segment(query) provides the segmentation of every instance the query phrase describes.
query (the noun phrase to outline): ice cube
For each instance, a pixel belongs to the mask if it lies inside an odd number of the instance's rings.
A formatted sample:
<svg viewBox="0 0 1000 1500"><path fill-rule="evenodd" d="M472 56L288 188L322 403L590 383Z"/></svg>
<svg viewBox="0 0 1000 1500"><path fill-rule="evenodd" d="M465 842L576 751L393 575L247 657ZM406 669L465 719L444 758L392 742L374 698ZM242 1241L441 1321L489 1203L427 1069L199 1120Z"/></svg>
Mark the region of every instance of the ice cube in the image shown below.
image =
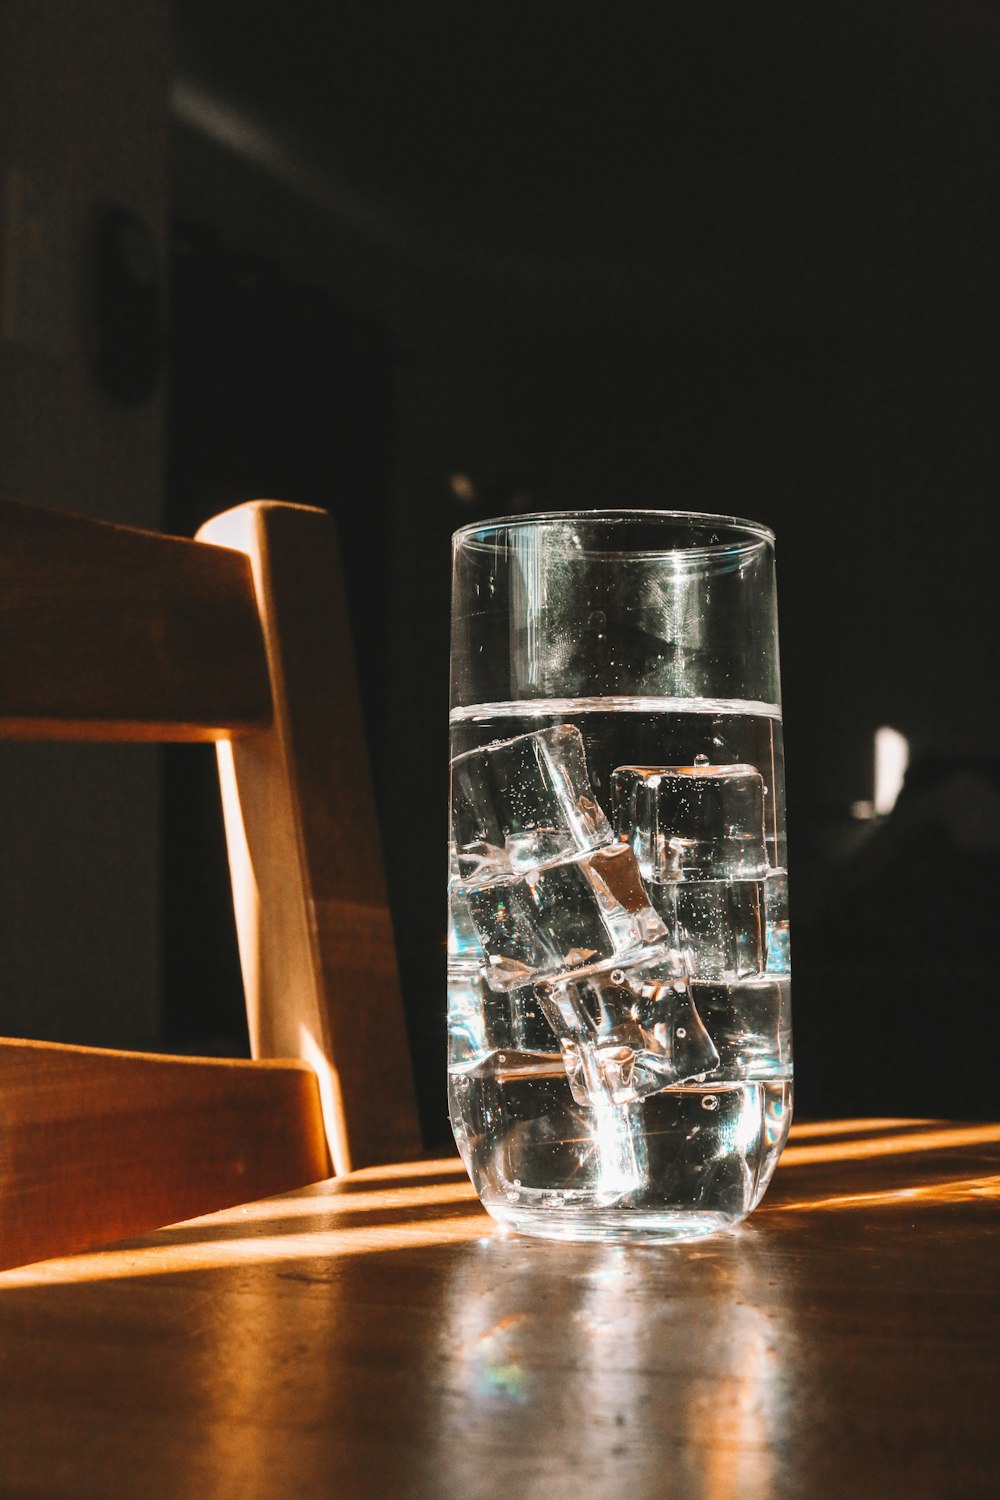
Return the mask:
<svg viewBox="0 0 1000 1500"><path fill-rule="evenodd" d="M736 880L763 879L767 868L764 828L764 782L759 770L747 764L705 765L659 767L623 766L614 770L611 780L613 806L618 836L632 843L643 877L662 884L688 880Z"/></svg>
<svg viewBox="0 0 1000 1500"><path fill-rule="evenodd" d="M544 1054L553 1052L555 1044L551 1028L541 1008L534 985L530 984L501 995L497 994L492 998L508 1007L513 1045L526 1053Z"/></svg>
<svg viewBox="0 0 1000 1500"><path fill-rule="evenodd" d="M475 973L456 970L449 973L448 1002L448 1024L450 1043L450 1060L461 1067L482 1059L487 1052L486 1019L482 1002L481 983Z"/></svg>
<svg viewBox="0 0 1000 1500"><path fill-rule="evenodd" d="M692 991L698 1010L719 1054L718 1072L712 1076L732 1081L754 1081L791 1078L791 1056L790 980L786 975L762 974L733 983L692 982Z"/></svg>
<svg viewBox="0 0 1000 1500"><path fill-rule="evenodd" d="M627 1104L715 1069L719 1055L700 1018L676 952L664 946L660 953L629 966L559 979L537 987L540 1003L561 1045L570 1086L576 1101L584 1105L599 1102L599 1095L610 1095L613 1104Z"/></svg>
<svg viewBox="0 0 1000 1500"><path fill-rule="evenodd" d="M513 870L505 848L487 842L483 840L464 845L460 855L456 845L455 864L458 879L480 882L512 875Z"/></svg>
<svg viewBox="0 0 1000 1500"><path fill-rule="evenodd" d="M700 978L735 978L757 974L764 969L764 954L761 900L762 883L758 881L686 880L664 884L649 883L650 897L666 924L677 947L687 955L690 974Z"/></svg>
<svg viewBox="0 0 1000 1500"><path fill-rule="evenodd" d="M786 974L790 973L790 939L788 905L787 872L783 869L775 869L768 872L764 885L764 899L766 926L766 969L768 973Z"/></svg>
<svg viewBox="0 0 1000 1500"><path fill-rule="evenodd" d="M546 728L457 756L452 763L452 820L461 879L499 878L506 872L520 873L611 842L613 835L606 816L592 794L581 732L567 723Z"/></svg>
<svg viewBox="0 0 1000 1500"><path fill-rule="evenodd" d="M573 1098L579 1104L585 1107L599 1106L608 1100L615 1105L637 1102L640 1096L633 1087L636 1055L630 1047L610 1045L604 1047L562 1039L561 1044L565 1069Z"/></svg>
<svg viewBox="0 0 1000 1500"><path fill-rule="evenodd" d="M528 983L538 974L560 968L560 955L544 924L538 921L529 884L523 877L513 876L476 886L462 887L451 895L467 900L469 913L484 956L484 976L491 989L503 991L514 990Z"/></svg>
<svg viewBox="0 0 1000 1500"><path fill-rule="evenodd" d="M481 1060L492 1050L514 1047L517 1033L512 996L489 989L485 982L481 967L459 962L448 966L448 1008L449 1062L451 1066L464 1067Z"/></svg>
<svg viewBox="0 0 1000 1500"><path fill-rule="evenodd" d="M453 846L451 877L449 884L449 924L447 948L449 970L470 968L478 970L484 959L482 947L473 923L468 896L458 883L457 856Z"/></svg>
<svg viewBox="0 0 1000 1500"><path fill-rule="evenodd" d="M639 955L663 942L668 934L664 923L651 906L632 851L626 844L615 844L516 875L479 884L461 883L453 893L467 898L470 917L485 956L485 975L492 989L512 990L538 978Z"/></svg>

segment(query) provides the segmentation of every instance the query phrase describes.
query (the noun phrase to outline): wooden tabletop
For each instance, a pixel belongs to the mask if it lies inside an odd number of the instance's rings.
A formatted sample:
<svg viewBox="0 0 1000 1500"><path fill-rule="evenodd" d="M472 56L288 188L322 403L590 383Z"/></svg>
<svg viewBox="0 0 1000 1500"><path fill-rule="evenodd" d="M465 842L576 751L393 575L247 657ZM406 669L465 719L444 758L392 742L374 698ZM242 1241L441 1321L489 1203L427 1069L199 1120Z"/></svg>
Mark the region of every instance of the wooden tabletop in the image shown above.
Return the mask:
<svg viewBox="0 0 1000 1500"><path fill-rule="evenodd" d="M0 1274L0 1495L106 1500L167 1497L427 1497L432 1500L634 1497L881 1497L944 1499L1000 1494L997 1255L1000 1244L1000 1126L881 1120L797 1126L763 1206L740 1230L681 1247L616 1247L531 1241L499 1232L479 1207L457 1159L376 1169L173 1227L115 1249Z"/></svg>

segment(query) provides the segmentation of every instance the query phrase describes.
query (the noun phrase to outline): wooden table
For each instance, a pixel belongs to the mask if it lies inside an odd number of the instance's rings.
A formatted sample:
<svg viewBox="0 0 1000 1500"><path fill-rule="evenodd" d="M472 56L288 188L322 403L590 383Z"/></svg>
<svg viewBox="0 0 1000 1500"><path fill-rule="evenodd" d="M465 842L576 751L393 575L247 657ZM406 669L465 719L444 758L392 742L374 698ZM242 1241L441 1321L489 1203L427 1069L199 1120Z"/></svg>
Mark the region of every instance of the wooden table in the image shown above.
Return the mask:
<svg viewBox="0 0 1000 1500"><path fill-rule="evenodd" d="M884 1120L797 1126L765 1203L743 1228L712 1240L671 1248L576 1246L507 1237L481 1211L456 1159L373 1170L164 1230L125 1247L0 1274L0 1495L103 1500L214 1497L479 1497L739 1497L930 1497L934 1500L999 1494L997 1250L1000 1245L1000 1127Z"/></svg>

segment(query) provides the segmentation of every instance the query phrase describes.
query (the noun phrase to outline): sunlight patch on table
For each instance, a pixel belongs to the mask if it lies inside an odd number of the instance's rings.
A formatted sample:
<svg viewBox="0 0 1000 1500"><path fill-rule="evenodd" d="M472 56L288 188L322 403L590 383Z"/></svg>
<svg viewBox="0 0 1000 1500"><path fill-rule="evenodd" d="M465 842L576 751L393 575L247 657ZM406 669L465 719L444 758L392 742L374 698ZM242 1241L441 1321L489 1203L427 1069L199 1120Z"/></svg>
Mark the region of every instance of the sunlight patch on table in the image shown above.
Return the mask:
<svg viewBox="0 0 1000 1500"><path fill-rule="evenodd" d="M0 1276L0 1291L20 1287L90 1282L323 1258L330 1259L372 1252L402 1250L475 1239L492 1231L460 1164L423 1162L405 1165L405 1175L419 1180L399 1186L378 1188L379 1177L390 1181L401 1176L401 1167L377 1167L294 1194L252 1203L166 1227L127 1244L5 1271ZM442 1183L421 1183L419 1177L447 1174L455 1180ZM357 1183L372 1183L371 1192L344 1191ZM303 1220L303 1228L289 1230L289 1221ZM379 1222L390 1216L399 1222Z"/></svg>
<svg viewBox="0 0 1000 1500"><path fill-rule="evenodd" d="M803 1146L792 1144L784 1149L780 1167L866 1159L875 1157L918 1153L932 1150L953 1149L980 1144L1000 1143L1000 1124L976 1126L943 1127L906 1134L880 1135L856 1140Z"/></svg>
<svg viewBox="0 0 1000 1500"><path fill-rule="evenodd" d="M899 1206L909 1202L953 1204L966 1201L971 1198L1000 1199L1000 1175L991 1174L986 1176L964 1178L933 1184L880 1191L840 1195L769 1205L769 1211L776 1212L853 1209L886 1206Z"/></svg>

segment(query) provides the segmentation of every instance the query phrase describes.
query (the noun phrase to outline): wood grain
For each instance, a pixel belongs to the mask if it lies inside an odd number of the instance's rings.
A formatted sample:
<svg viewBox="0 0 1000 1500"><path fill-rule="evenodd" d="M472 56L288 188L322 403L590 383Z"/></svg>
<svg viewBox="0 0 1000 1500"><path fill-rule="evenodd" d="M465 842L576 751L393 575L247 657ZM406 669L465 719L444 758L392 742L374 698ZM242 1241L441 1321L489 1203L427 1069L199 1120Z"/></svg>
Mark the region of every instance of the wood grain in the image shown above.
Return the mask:
<svg viewBox="0 0 1000 1500"><path fill-rule="evenodd" d="M251 563L270 676L275 721L270 728L218 747L232 882L253 1052L256 1057L304 1057L317 1071L335 1170L416 1156L421 1146L397 967L341 565L333 520L323 511L258 501L214 518L198 535L247 554Z"/></svg>
<svg viewBox="0 0 1000 1500"><path fill-rule="evenodd" d="M269 722L271 710L266 667L247 558L203 544L0 500L0 736L10 738L155 740L214 740Z"/></svg>
<svg viewBox="0 0 1000 1500"><path fill-rule="evenodd" d="M0 1266L7 1267L100 1244L190 1215L316 1181L330 1172L316 1079L306 1065L175 1057L0 1039Z"/></svg>
<svg viewBox="0 0 1000 1500"><path fill-rule="evenodd" d="M5 1420L0 1457L0 1493L100 1500L185 1496L350 1497L635 1500L841 1500L844 1495L912 1500L994 1496L1000 1448L993 1412L998 1360L997 1250L1000 1245L1000 1127L865 1122L852 1132L793 1131L790 1149L831 1147L824 1157L783 1161L762 1207L740 1230L685 1246L579 1246L516 1238L497 1230L479 1207L456 1159L380 1167L159 1232L102 1254L57 1261L0 1276L0 1400Z"/></svg>

